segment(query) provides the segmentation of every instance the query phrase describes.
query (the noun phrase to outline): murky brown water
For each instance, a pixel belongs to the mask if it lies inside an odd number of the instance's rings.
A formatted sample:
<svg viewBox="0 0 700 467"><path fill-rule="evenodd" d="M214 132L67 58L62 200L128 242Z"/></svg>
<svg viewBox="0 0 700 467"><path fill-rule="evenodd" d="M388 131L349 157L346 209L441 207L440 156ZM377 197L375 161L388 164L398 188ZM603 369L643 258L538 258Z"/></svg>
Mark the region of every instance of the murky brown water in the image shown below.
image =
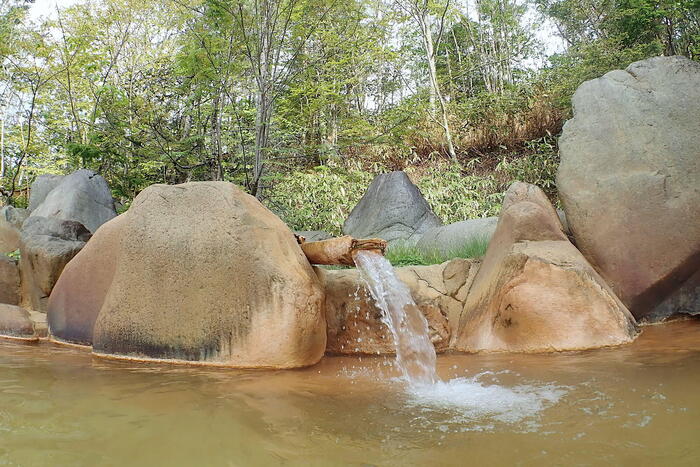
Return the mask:
<svg viewBox="0 0 700 467"><path fill-rule="evenodd" d="M700 465L700 320L647 328L633 345L614 349L551 355L455 355L438 357L439 375L450 382L431 390L406 393L400 383L391 380L392 370L382 358L326 358L314 368L296 371L240 371L106 361L92 357L88 352L45 344L31 345L0 341L0 465L325 465Z"/></svg>

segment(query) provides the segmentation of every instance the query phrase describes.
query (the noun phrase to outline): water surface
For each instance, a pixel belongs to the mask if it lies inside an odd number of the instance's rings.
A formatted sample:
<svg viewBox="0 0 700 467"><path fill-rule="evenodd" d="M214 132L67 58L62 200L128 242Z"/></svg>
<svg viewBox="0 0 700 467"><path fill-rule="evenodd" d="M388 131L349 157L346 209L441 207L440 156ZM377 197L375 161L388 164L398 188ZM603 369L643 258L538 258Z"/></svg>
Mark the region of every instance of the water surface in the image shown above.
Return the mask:
<svg viewBox="0 0 700 467"><path fill-rule="evenodd" d="M387 358L327 357L315 367L292 371L245 371L112 361L93 357L89 352L45 343L30 345L0 340L0 465L229 465L233 466L266 465L598 465L700 465L700 321L690 321L648 327L634 344L612 349L544 355L441 355L437 359L438 375L445 381L434 388L407 390Z"/></svg>

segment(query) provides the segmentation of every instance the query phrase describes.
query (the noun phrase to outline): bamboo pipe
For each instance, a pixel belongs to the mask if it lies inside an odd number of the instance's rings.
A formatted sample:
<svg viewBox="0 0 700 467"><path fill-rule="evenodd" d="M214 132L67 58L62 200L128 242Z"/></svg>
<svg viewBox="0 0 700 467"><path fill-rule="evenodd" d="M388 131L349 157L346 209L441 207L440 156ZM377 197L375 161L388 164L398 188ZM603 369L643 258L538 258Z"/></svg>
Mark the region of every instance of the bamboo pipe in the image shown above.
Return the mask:
<svg viewBox="0 0 700 467"><path fill-rule="evenodd" d="M302 250L311 264L332 265L343 265L354 266L353 253L360 250L372 251L379 254L383 255L387 246L387 242L381 239L355 239L350 236L343 236L320 241L306 242L304 237L296 236Z"/></svg>

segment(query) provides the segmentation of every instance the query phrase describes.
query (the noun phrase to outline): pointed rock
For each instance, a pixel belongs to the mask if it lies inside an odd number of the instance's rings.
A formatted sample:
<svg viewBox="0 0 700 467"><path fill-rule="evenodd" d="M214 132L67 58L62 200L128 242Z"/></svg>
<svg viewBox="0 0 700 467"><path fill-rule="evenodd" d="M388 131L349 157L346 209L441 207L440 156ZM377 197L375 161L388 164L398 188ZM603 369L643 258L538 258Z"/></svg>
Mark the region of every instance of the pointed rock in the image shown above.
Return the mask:
<svg viewBox="0 0 700 467"><path fill-rule="evenodd" d="M351 212L343 227L343 233L358 238L380 238L390 242L400 241L414 244L427 230L443 224L433 212L418 188L414 185L403 171L397 171L378 175L372 182L359 202Z"/></svg>
<svg viewBox="0 0 700 467"><path fill-rule="evenodd" d="M587 349L622 344L632 341L637 334L636 321L603 280L568 240L556 212L542 191L534 186L517 182L511 186L506 194L498 225L482 263L471 285L453 341L454 349L471 352L486 351L540 352Z"/></svg>

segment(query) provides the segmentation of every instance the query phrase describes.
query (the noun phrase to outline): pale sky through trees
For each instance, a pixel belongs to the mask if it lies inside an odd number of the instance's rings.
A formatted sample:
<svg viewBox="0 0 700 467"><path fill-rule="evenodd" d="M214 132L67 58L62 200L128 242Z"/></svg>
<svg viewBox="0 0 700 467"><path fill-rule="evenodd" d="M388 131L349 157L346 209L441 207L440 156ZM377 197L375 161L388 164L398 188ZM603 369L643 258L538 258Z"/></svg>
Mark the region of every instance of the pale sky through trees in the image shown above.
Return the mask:
<svg viewBox="0 0 700 467"><path fill-rule="evenodd" d="M566 48L563 39L557 36L557 31L550 19L544 18L538 18L538 13L531 7L526 19L536 27L536 38L543 44L545 56L547 57L555 53L561 52ZM36 0L30 9L30 14L33 19L37 19L40 17L55 17L56 10L56 6L62 9L79 2L81 0ZM527 65L534 68L542 65L533 61ZM469 1L470 7L473 2Z"/></svg>

